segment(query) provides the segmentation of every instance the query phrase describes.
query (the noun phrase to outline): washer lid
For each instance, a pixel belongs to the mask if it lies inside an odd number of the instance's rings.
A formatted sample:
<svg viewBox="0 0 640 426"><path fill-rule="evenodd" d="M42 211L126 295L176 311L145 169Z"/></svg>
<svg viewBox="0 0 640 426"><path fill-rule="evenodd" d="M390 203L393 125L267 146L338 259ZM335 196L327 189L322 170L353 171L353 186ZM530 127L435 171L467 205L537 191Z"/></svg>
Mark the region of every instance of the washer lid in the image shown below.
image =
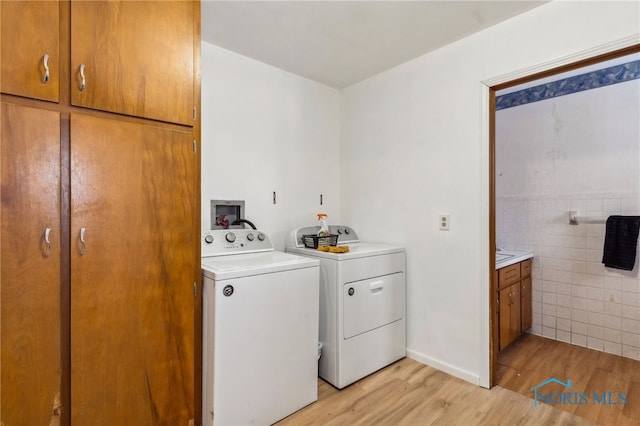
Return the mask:
<svg viewBox="0 0 640 426"><path fill-rule="evenodd" d="M383 244L369 243L355 243L353 244L347 244L349 247L349 252L343 253L334 253L319 251L315 249L308 248L294 247L289 246L286 248L287 252L296 254L340 261L366 257L382 255L394 253L405 252L405 248L397 246Z"/></svg>
<svg viewBox="0 0 640 426"><path fill-rule="evenodd" d="M232 255L216 257L202 258L201 262L202 274L206 277L216 280L221 280L251 276L319 266L319 260L276 251L268 252Z"/></svg>

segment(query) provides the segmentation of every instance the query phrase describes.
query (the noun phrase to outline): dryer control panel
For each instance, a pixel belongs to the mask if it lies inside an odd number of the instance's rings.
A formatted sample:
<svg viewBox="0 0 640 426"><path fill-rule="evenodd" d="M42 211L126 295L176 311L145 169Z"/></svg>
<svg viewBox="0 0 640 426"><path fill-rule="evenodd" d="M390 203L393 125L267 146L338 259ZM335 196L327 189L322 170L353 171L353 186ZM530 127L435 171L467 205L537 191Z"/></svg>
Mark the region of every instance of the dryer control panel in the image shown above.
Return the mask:
<svg viewBox="0 0 640 426"><path fill-rule="evenodd" d="M249 229L222 229L218 230L203 231L201 238L201 257L207 257L228 255L269 251L273 251L274 247L271 240L268 235L261 231Z"/></svg>

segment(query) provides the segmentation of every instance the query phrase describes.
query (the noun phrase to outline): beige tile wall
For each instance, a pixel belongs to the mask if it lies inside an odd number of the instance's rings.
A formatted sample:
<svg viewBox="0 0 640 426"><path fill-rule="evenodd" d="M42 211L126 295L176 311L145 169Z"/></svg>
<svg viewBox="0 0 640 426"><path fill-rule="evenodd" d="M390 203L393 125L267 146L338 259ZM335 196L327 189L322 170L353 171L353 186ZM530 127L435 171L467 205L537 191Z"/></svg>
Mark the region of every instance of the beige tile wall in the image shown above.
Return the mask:
<svg viewBox="0 0 640 426"><path fill-rule="evenodd" d="M600 193L599 194L552 196L505 196L496 198L496 240L498 248L516 250L530 250L534 252L533 272L533 322L532 333L554 339L640 360L640 280L637 256L634 270L628 271L607 268L601 263L605 232L605 218L613 214L640 215L640 198L634 194ZM588 217L577 225L569 225L569 213L572 209L578 211L580 217Z"/></svg>

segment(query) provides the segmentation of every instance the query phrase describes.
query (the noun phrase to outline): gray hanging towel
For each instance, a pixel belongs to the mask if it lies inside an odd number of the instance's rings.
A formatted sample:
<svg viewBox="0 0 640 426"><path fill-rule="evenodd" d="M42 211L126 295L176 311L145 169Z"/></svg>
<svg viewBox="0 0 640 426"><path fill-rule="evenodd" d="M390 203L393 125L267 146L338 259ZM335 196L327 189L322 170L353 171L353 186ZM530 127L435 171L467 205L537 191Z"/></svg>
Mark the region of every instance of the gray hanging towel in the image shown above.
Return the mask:
<svg viewBox="0 0 640 426"><path fill-rule="evenodd" d="M634 268L638 235L640 230L640 216L625 216L616 215L609 216L606 222L606 230L602 263L607 267L625 270L631 270Z"/></svg>

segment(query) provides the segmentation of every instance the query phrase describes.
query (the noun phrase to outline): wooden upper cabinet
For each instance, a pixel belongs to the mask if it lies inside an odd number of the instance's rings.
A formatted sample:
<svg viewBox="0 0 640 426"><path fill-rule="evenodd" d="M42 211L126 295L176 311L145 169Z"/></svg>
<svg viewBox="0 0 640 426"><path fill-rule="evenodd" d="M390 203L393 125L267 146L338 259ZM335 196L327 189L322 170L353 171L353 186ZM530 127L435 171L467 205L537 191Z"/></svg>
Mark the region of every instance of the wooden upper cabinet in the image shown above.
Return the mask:
<svg viewBox="0 0 640 426"><path fill-rule="evenodd" d="M0 73L1 89L3 93L55 102L59 102L59 83L60 79L59 66L59 42L60 24L59 5L58 1L1 1L0 8L1 50L0 55L2 59Z"/></svg>
<svg viewBox="0 0 640 426"><path fill-rule="evenodd" d="M194 110L194 15L197 4L191 1L71 1L71 104L78 106L192 126Z"/></svg>

